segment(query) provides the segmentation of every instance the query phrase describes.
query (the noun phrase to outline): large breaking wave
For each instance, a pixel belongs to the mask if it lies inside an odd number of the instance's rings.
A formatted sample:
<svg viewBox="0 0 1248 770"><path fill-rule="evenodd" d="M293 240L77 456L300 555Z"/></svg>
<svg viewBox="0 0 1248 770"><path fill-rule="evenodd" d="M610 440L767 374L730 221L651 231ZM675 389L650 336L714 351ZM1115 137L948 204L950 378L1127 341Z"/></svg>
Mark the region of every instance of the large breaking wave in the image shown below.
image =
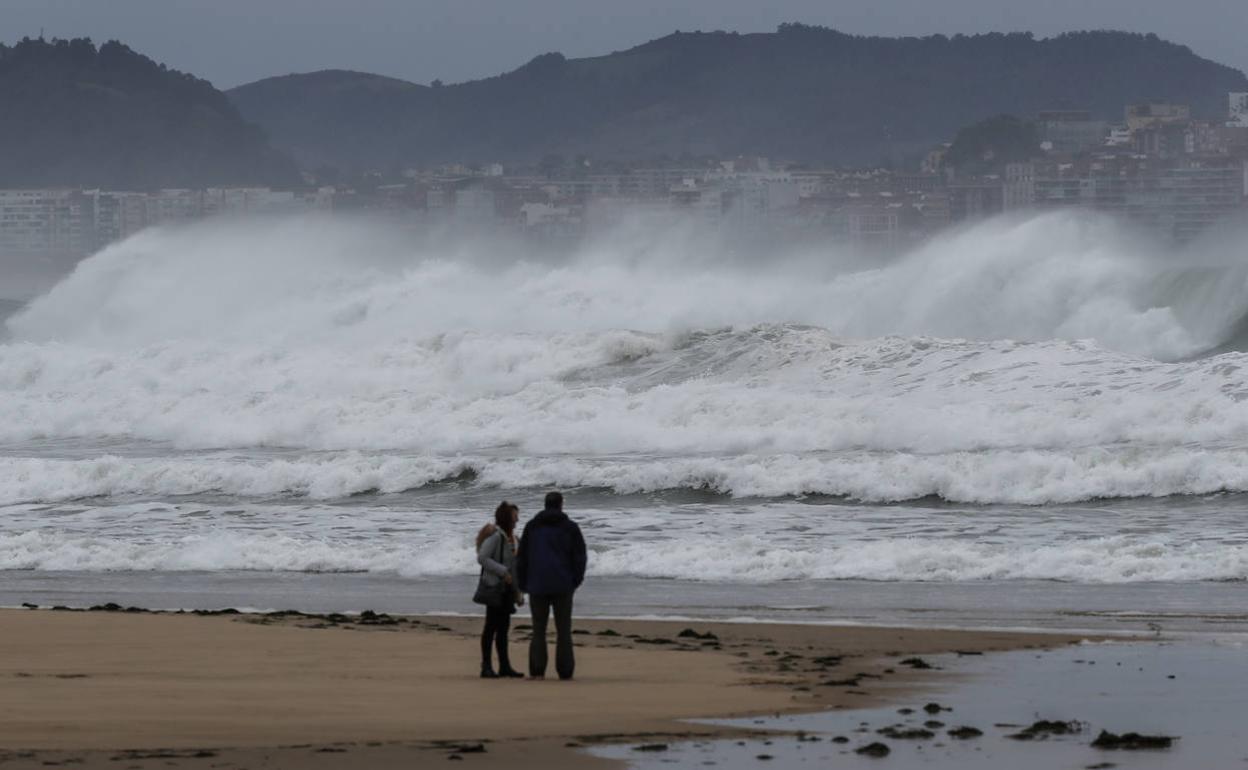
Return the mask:
<svg viewBox="0 0 1248 770"><path fill-rule="evenodd" d="M148 230L100 252L8 324L15 339L129 347L191 339L214 343L365 344L408 342L464 332L551 335L616 331L680 332L781 323L813 325L850 340L892 335L987 340L1095 339L1101 347L1163 359L1184 358L1224 343L1248 312L1248 268L1243 241L1228 237L1182 253L1166 253L1118 228L1110 219L1064 213L994 220L935 239L898 260L873 265L837 247L746 246L694 229L619 230L592 241L567 258L552 261L511 241L423 242L417 245L385 227L318 219L203 224L178 230ZM527 351L506 346L500 354L514 357Z"/></svg>
<svg viewBox="0 0 1248 770"><path fill-rule="evenodd" d="M1248 357L1237 352L1201 355L1235 339L1248 306L1248 275L1235 245L1163 256L1101 218L1053 214L990 222L945 236L894 262L866 267L835 251L779 248L756 254L692 231L616 233L560 261L518 257L506 244L485 242L413 246L383 228L318 220L217 224L142 233L87 260L56 288L7 322L11 340L0 347L0 443L17 446L84 438L151 442L200 454L163 456L11 457L0 461L0 504L117 495L220 493L242 496L300 495L327 499L370 491L399 492L472 470L480 484L590 486L628 492L691 487L744 496L827 494L880 502L936 495L954 501L1027 503L1248 490ZM281 458L254 459L256 448L285 448Z"/></svg>

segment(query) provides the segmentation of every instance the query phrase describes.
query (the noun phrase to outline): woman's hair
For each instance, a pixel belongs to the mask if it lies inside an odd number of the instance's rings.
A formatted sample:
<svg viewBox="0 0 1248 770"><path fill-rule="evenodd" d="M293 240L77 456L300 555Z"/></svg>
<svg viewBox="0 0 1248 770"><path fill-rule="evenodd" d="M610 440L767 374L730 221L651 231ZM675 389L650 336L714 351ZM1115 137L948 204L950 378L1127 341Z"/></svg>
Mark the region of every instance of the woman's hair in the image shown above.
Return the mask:
<svg viewBox="0 0 1248 770"><path fill-rule="evenodd" d="M509 535L513 532L516 523L515 517L511 514L518 513L518 507L504 499L496 509L494 517L496 526L500 528Z"/></svg>
<svg viewBox="0 0 1248 770"><path fill-rule="evenodd" d="M476 537L476 547L479 549L484 541L496 531L495 525L491 522L488 522L482 526Z"/></svg>
<svg viewBox="0 0 1248 770"><path fill-rule="evenodd" d="M476 544L479 549L481 544L496 531L500 529L508 535L512 535L515 525L515 521L512 515L513 512L518 512L518 506L504 500L495 510L494 521L483 526L478 533L476 540Z"/></svg>

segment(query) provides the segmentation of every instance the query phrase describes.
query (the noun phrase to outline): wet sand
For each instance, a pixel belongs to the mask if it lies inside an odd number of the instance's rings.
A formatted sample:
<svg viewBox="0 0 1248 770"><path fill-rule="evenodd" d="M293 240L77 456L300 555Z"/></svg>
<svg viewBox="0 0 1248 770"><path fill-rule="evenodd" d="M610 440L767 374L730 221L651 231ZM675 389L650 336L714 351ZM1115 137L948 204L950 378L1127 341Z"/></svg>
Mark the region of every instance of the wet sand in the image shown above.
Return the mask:
<svg viewBox="0 0 1248 770"><path fill-rule="evenodd" d="M584 621L577 624L578 677L574 682L478 679L477 619L285 615L210 615L38 610L0 610L0 759L6 769L66 763L81 767L409 767L414 759L458 755L465 765L596 767L610 763L575 751L575 744L664 741L699 735L728 735L746 728L691 724L679 720L793 713L878 706L940 683L944 671L901 662L916 656L1060 646L1080 640L1080 636L943 630L651 621ZM518 666L525 658L527 633L519 614L511 648Z"/></svg>
<svg viewBox="0 0 1248 770"><path fill-rule="evenodd" d="M1248 661L1241 636L1201 636L1006 652L980 657L932 656L931 661L955 674L953 686L877 708L782 715L733 723L775 730L769 735L746 739L699 739L672 743L663 752L637 753L629 745L595 747L595 755L626 760L637 770L713 766L719 770L760 770L759 756L772 758L767 767L833 767L839 770L873 770L888 767L934 770L1041 770L1094 768L1128 770L1248 768L1248 727L1243 720L1243 683L1248 677ZM887 761L859 751L873 744L887 748Z"/></svg>

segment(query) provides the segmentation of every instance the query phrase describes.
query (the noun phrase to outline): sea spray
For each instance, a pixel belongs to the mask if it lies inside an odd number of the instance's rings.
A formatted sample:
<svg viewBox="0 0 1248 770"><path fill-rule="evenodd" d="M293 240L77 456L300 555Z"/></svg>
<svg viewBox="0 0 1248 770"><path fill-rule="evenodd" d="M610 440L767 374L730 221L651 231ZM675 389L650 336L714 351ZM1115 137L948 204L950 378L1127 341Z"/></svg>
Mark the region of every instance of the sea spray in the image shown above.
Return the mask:
<svg viewBox="0 0 1248 770"><path fill-rule="evenodd" d="M1184 357L1221 343L1248 308L1242 271L1223 281L1218 264L1239 264L1239 251L1222 243L1214 253L1163 255L1106 219L1068 212L992 220L945 234L897 259L869 266L843 247L772 246L742 253L718 235L683 228L621 229L589 240L570 254L552 256L517 242L412 240L383 225L315 218L210 222L180 228L147 230L86 260L64 281L7 322L14 340L126 347L189 339L220 344L377 345L464 332L562 334L624 330L663 333L782 323L810 324L853 339L898 335L993 340L1094 339L1101 347L1166 359ZM1193 283L1217 288L1218 312L1207 314L1212 293L1192 289ZM1173 278L1189 262L1201 269L1190 282Z"/></svg>

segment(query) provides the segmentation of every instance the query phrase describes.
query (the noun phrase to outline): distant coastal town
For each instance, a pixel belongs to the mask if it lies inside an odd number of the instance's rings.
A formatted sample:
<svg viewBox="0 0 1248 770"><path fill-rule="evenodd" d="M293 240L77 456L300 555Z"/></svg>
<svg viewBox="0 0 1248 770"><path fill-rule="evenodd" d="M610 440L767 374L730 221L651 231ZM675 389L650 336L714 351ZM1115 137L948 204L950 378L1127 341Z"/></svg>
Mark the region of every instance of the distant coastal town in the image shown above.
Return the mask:
<svg viewBox="0 0 1248 770"><path fill-rule="evenodd" d="M444 227L513 234L548 243L575 242L593 230L642 215L657 223L691 221L707 226L835 240L868 250L898 253L951 226L1011 211L1075 208L1109 213L1161 240L1184 243L1228 219L1248 213L1248 92L1229 93L1223 120L1194 120L1187 105L1155 102L1125 105L1120 123L1096 119L1087 110L1045 110L1025 120L1002 115L965 128L948 142L932 148L916 166L888 160L873 168L813 168L799 162L759 157L659 159L645 164L624 164L550 155L527 169L494 163L366 172L347 178L337 173L303 172L303 187L283 190L261 187L137 190L77 189L0 189L0 250L11 254L82 256L151 226L178 224L216 216L362 212L414 229Z"/></svg>

